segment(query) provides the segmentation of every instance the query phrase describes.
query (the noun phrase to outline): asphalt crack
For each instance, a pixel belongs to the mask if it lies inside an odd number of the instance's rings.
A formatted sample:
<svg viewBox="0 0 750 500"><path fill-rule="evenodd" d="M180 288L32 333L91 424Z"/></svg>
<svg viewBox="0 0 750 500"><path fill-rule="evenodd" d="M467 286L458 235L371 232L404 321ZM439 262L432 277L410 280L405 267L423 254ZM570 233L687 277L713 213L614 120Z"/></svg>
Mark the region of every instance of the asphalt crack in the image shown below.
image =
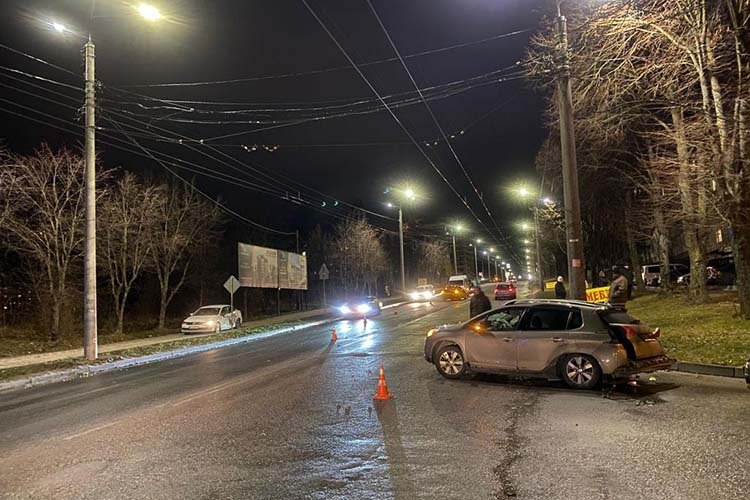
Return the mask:
<svg viewBox="0 0 750 500"><path fill-rule="evenodd" d="M511 473L514 464L521 458L523 439L519 434L518 426L521 421L532 414L539 399L539 394L532 392L522 394L523 401L514 402L511 408L508 425L504 431L504 437L497 442L504 453L501 461L493 470L495 478L499 484L499 488L495 493L495 498L500 499L517 497L517 488Z"/></svg>

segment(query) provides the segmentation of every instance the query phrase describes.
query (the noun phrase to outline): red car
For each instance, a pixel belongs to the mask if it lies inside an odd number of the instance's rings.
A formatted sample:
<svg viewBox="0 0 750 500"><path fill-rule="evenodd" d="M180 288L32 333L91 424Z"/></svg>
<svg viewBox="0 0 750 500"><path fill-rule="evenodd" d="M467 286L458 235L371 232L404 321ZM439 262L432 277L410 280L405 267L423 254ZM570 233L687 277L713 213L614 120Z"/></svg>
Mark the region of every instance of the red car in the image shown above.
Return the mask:
<svg viewBox="0 0 750 500"><path fill-rule="evenodd" d="M509 282L502 282L497 285L494 292L494 296L495 300L511 300L516 299L516 288L513 283Z"/></svg>

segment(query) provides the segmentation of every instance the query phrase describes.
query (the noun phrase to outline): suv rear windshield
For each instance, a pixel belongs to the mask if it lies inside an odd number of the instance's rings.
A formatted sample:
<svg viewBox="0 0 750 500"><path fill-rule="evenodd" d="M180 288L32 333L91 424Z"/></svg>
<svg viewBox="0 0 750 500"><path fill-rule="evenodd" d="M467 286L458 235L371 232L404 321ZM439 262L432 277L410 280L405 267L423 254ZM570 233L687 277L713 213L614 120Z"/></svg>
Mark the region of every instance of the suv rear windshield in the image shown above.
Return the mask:
<svg viewBox="0 0 750 500"><path fill-rule="evenodd" d="M631 316L626 312L622 311L610 310L608 311L604 311L600 313L601 318L608 324L640 324L640 320L637 319Z"/></svg>

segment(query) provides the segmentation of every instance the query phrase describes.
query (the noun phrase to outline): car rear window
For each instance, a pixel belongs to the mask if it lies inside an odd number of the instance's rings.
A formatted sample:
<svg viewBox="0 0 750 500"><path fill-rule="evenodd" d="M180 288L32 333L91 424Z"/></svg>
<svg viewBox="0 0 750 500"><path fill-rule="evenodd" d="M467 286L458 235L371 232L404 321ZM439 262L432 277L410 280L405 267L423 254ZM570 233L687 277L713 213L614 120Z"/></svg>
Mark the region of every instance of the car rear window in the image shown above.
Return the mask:
<svg viewBox="0 0 750 500"><path fill-rule="evenodd" d="M626 312L622 311L604 311L600 313L601 318L608 324L640 324L640 320L633 317Z"/></svg>
<svg viewBox="0 0 750 500"><path fill-rule="evenodd" d="M570 311L566 309L551 309L535 308L530 311L530 315L526 329L529 330L565 330L568 322Z"/></svg>
<svg viewBox="0 0 750 500"><path fill-rule="evenodd" d="M500 284L499 286L498 284L498 289L502 290L506 290L509 289L509 285L505 284Z"/></svg>

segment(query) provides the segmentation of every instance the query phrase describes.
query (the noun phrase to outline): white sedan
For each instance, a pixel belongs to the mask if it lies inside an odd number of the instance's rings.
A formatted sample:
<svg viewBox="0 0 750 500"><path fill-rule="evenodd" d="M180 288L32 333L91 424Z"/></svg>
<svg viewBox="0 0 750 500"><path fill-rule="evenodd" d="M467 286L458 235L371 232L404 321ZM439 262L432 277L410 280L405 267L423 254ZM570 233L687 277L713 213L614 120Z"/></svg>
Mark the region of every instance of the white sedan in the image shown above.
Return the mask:
<svg viewBox="0 0 750 500"><path fill-rule="evenodd" d="M410 299L414 301L430 301L434 297L435 293L434 287L431 285L419 285L417 289L409 294Z"/></svg>
<svg viewBox="0 0 750 500"><path fill-rule="evenodd" d="M201 307L184 320L181 326L181 333L185 334L194 333L215 333L240 327L242 323L242 316L240 311L236 309L232 309L231 305L211 305Z"/></svg>

